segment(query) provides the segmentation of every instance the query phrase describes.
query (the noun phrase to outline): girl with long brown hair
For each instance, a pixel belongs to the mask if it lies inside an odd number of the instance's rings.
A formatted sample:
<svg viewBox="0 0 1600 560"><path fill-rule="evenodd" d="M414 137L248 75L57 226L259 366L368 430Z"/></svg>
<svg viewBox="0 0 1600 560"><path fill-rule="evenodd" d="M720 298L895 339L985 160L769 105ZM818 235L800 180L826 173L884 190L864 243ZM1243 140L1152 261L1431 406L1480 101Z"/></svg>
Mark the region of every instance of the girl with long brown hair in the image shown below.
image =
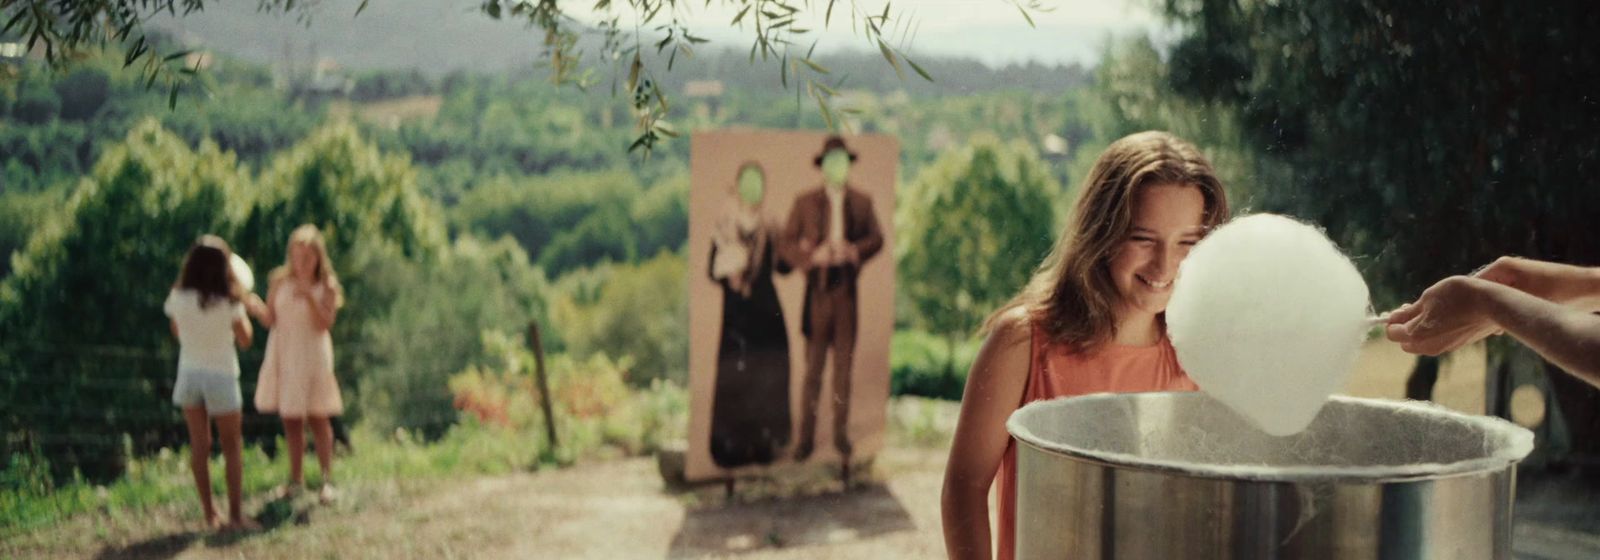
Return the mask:
<svg viewBox="0 0 1600 560"><path fill-rule="evenodd" d="M244 290L230 263L231 252L226 242L213 235L204 235L192 246L185 257L179 276L162 306L173 334L180 344L177 380L174 387L173 402L182 409L190 440L190 464L206 523L212 529L242 529L256 526L242 512L242 481L241 396L238 379L240 370L235 347L246 348L251 344L253 335L242 301ZM224 457L229 513L227 521L219 516L213 505L209 464L212 422L215 422Z"/></svg>
<svg viewBox="0 0 1600 560"><path fill-rule="evenodd" d="M1162 318L1180 262L1197 241L1230 215L1224 189L1207 159L1191 144L1167 133L1151 131L1129 135L1111 144L1092 167L1070 221L1052 251L1018 295L989 318L984 327L988 336L970 371L945 476L942 500L942 515L947 550L951 558L990 558L992 548L997 557L1010 560L1014 552L1016 474L1014 445L1004 425L1011 413L1031 401L1102 392L1191 391L1197 388L1179 367ZM997 531L991 543L989 493L996 480Z"/></svg>

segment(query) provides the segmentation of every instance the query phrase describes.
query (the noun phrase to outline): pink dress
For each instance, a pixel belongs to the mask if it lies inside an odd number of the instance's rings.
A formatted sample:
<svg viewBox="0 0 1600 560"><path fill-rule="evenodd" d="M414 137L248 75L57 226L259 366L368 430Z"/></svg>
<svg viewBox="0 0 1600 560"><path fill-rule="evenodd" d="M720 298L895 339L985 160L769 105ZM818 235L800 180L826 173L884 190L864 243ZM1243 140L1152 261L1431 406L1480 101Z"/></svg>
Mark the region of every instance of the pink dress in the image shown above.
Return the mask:
<svg viewBox="0 0 1600 560"><path fill-rule="evenodd" d="M1165 336L1155 346L1139 347L1107 343L1090 355L1074 353L1067 346L1052 343L1044 331L1035 325L1032 336L1031 362L1022 400L1017 407L1039 400L1106 392L1123 393L1165 391L1194 391L1199 390L1177 363L1175 351ZM1016 454L1016 441L1008 441L997 475L997 560L1011 560L1015 554Z"/></svg>
<svg viewBox="0 0 1600 560"><path fill-rule="evenodd" d="M310 302L296 295L292 287L286 285L278 289L271 303L276 322L270 332L254 398L256 409L264 413L274 413L287 418L303 418L309 416L331 416L341 414L343 407L340 392L333 370L333 352L330 332L316 328ZM311 290L312 297L319 301L332 295L320 285Z"/></svg>

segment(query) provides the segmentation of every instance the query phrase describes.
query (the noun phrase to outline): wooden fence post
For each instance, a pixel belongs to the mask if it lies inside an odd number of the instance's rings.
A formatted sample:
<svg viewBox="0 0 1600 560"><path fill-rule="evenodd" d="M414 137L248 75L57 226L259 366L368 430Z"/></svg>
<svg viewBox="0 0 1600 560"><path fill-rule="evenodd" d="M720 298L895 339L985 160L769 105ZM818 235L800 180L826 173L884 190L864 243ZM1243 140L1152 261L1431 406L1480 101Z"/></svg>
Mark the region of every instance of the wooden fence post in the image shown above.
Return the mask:
<svg viewBox="0 0 1600 560"><path fill-rule="evenodd" d="M558 448L558 441L547 377L541 339L537 323L530 321L528 328L528 343L534 354L536 362L536 375L547 435L552 451Z"/></svg>

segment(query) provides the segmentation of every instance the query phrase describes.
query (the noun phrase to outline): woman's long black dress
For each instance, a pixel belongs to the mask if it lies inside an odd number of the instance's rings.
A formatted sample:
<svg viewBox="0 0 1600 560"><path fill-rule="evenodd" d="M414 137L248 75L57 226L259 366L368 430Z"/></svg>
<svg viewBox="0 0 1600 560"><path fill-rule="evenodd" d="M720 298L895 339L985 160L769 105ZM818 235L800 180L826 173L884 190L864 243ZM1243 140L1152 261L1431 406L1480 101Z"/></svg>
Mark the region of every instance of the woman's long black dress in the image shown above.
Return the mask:
<svg viewBox="0 0 1600 560"><path fill-rule="evenodd" d="M723 288L723 309L713 401L710 449L713 460L722 468L772 463L789 442L791 426L789 389L790 381L789 343L782 309L772 281L773 271L787 272L787 268L775 253L773 243L755 240L770 230L761 230L744 238L760 251L746 275L750 285L748 297L733 289L727 280L712 277ZM717 249L713 244L711 259L715 263Z"/></svg>

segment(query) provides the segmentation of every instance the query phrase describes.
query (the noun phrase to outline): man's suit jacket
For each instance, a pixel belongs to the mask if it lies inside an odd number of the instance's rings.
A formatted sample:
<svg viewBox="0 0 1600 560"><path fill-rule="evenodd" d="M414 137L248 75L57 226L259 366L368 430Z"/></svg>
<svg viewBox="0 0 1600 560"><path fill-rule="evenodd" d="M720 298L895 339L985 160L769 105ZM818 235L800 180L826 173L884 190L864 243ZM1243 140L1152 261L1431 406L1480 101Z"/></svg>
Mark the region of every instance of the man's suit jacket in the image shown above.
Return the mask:
<svg viewBox="0 0 1600 560"><path fill-rule="evenodd" d="M807 284L802 322L802 333L810 337L810 323L815 293L833 287L841 286L848 291L853 306L856 293L856 282L860 266L879 252L883 244L883 237L872 206L871 198L858 190L847 186L844 191L842 215L844 219L843 235L845 242L854 247L859 255L857 265L846 264L830 267L812 267L810 253L827 241L831 217L828 197L822 186L799 194L792 207L786 224L783 244L788 261L792 266L807 271Z"/></svg>

